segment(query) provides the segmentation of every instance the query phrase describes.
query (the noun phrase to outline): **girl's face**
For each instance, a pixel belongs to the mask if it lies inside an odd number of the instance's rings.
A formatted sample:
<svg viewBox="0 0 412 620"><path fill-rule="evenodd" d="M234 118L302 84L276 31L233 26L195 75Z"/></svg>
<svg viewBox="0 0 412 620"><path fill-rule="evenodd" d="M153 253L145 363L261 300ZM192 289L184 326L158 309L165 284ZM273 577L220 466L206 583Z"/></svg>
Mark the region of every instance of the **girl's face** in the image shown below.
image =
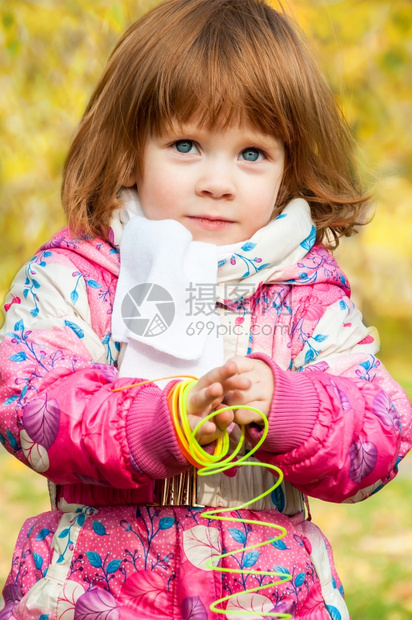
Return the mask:
<svg viewBox="0 0 412 620"><path fill-rule="evenodd" d="M190 123L182 126L176 125L158 137L148 137L144 151L142 173L129 181L137 185L142 208L147 218L152 220L171 219L179 221L191 232L194 240L212 243L219 245L231 244L249 239L256 231L266 225L271 218L284 168L284 145L273 136L260 133L250 125L232 126L227 129L211 131Z"/></svg>

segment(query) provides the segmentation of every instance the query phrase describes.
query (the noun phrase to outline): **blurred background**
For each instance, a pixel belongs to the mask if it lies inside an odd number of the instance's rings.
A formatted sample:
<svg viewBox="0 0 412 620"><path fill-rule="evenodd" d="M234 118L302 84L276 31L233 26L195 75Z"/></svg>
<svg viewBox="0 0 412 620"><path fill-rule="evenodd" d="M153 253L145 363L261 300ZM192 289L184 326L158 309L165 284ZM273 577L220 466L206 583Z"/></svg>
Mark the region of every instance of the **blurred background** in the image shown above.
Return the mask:
<svg viewBox="0 0 412 620"><path fill-rule="evenodd" d="M296 19L315 49L321 65L356 137L359 167L366 187L373 190L373 221L356 237L344 240L336 255L352 283L354 300L362 309L366 322L379 328L382 344L381 359L412 398L412 0L284 0L283 7ZM119 35L129 23L156 4L158 0L31 0L2 0L0 6L0 300L4 299L13 276L24 261L65 222L59 199L61 172L68 147L88 98ZM382 492L357 506L312 502L313 516L331 540L353 619L360 620L405 620L412 617L412 456L405 458L398 478ZM0 445L0 588L8 573L14 542L22 522L29 516L48 509L46 481L11 458Z"/></svg>

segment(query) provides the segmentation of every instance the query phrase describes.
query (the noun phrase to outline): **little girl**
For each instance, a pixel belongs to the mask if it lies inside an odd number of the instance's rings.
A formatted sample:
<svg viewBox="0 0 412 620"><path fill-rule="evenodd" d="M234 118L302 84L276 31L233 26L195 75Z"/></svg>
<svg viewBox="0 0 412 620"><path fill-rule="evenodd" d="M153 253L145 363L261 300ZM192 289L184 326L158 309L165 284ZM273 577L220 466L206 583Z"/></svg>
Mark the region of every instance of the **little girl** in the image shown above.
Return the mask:
<svg viewBox="0 0 412 620"><path fill-rule="evenodd" d="M363 325L361 315L350 299L349 284L326 247L333 247L360 222L366 200L354 178L350 139L323 79L289 19L260 0L169 0L132 25L120 40L86 110L65 164L62 197L69 225L44 245L16 276L9 297L1 345L0 439L8 451L48 479L52 510L27 521L20 532L2 599L0 620L115 620L251 618L349 619L329 543L310 519L306 495L338 503L361 501L390 481L411 444L411 408L405 395L375 356L379 348L375 331ZM285 481L251 508L238 508L274 485L273 469L242 465L206 478L194 476L193 451L184 446L180 424L186 410L190 428L224 405L232 406L198 428L196 438L210 456L229 434L232 449L237 445L241 427L246 429L246 451L264 440L252 461L280 466ZM230 508L226 521L204 517L201 506ZM187 375L197 376L177 404L173 401Z"/></svg>

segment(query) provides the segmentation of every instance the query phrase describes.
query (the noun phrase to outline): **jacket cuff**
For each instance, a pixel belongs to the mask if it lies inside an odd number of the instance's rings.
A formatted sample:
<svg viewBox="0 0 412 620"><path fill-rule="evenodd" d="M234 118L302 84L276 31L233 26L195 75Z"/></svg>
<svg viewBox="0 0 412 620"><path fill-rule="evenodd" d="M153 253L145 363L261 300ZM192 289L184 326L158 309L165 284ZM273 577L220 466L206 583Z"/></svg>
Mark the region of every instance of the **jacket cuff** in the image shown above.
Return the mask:
<svg viewBox="0 0 412 620"><path fill-rule="evenodd" d="M143 473L154 479L162 479L179 474L188 469L192 466L182 454L178 444L167 402L168 393L177 382L173 381L163 390L151 384L141 387L130 405L126 423L126 435L130 451L130 461L133 468L139 473Z"/></svg>
<svg viewBox="0 0 412 620"><path fill-rule="evenodd" d="M252 353L248 357L262 360L270 366L273 372L275 385L271 408L268 417L269 427L267 437L261 447L264 451L274 453L286 453L296 448L308 439L311 434L318 416L319 408L319 400L316 390L308 377L303 373L299 373L282 370L270 357L262 353ZM251 425L247 431L247 438L253 445L261 439L262 431L257 425Z"/></svg>

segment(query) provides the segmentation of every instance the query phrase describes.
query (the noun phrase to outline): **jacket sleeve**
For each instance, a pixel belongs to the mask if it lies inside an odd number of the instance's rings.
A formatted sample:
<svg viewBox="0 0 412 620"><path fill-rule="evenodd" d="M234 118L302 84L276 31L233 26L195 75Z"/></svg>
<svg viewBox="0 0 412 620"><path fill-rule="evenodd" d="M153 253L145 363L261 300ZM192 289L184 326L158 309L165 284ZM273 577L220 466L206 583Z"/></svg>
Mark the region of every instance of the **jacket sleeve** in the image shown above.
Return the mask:
<svg viewBox="0 0 412 620"><path fill-rule="evenodd" d="M162 390L152 383L130 388L126 387L144 378L119 379L115 366L107 364L107 338L102 341L92 328L86 281L80 276L73 296L73 274L79 275L66 257L61 256L56 260L38 260L34 269L26 265L16 277L5 307L7 311L0 344L0 442L16 457L57 484L77 483L84 478L119 488L137 488L152 479L167 477L188 469L190 465L182 455L177 443L167 404L167 395L172 383Z"/></svg>
<svg viewBox="0 0 412 620"><path fill-rule="evenodd" d="M361 501L397 475L398 464L411 447L412 410L408 398L402 389L391 377L375 355L379 347L375 330L363 326L361 314L348 298L343 297L329 307L318 321L301 326L300 334L305 334L300 347L292 345L296 353L291 370L283 370L268 356L258 353L250 355L268 362L274 374L275 388L269 419L269 433L258 455L260 460L280 466L287 480L304 493L328 501ZM260 436L259 428L251 427L248 434L254 444Z"/></svg>

